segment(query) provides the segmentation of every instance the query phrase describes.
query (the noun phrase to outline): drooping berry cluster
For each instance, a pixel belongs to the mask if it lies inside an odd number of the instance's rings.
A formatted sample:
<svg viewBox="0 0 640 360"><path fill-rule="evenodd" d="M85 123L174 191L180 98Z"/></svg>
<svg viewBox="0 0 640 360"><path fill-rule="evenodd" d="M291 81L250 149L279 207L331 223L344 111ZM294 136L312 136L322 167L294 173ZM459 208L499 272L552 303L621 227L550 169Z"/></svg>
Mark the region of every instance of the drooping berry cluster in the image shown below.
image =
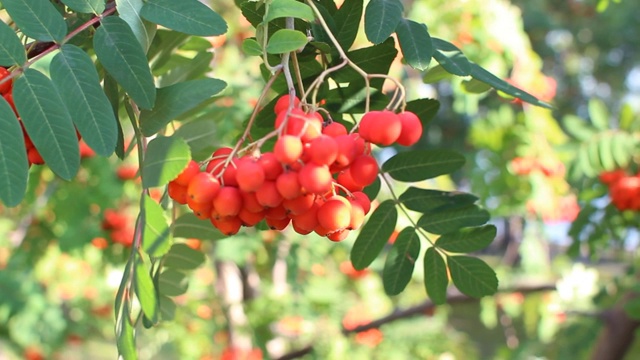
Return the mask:
<svg viewBox="0 0 640 360"><path fill-rule="evenodd" d="M531 156L526 156L524 157L516 157L511 160L510 166L514 174L521 176L526 176L536 172L540 173L546 177L564 177L566 170L564 164L559 160L551 158L539 158Z"/></svg>
<svg viewBox="0 0 640 360"><path fill-rule="evenodd" d="M101 225L102 229L108 232L109 239L114 243L119 243L126 247L130 247L132 245L134 236L134 229L131 225L131 219L122 213L114 209L106 209L103 216L103 220ZM100 244L102 248L106 247L106 241L100 241L105 245ZM94 239L94 245L99 246L98 242Z"/></svg>
<svg viewBox="0 0 640 360"><path fill-rule="evenodd" d="M314 232L333 241L340 241L346 238L350 231L360 227L371 207L371 201L362 190L374 182L379 172L378 164L371 154L371 143L386 146L396 143L409 146L418 141L422 134L422 126L417 116L409 111L398 114L391 111L372 111L364 115L359 125L359 131L348 132L345 126L337 122L324 123L323 117L317 112L304 112L297 98L289 111L289 96L279 98L274 108L276 115L275 128L279 134L272 152L252 153L237 158L232 148L220 148L213 153L204 170L195 161L191 161L183 172L168 185L168 195L178 203L187 204L197 217L210 220L222 233L229 235L237 233L242 226L254 226L264 219L271 229L283 231L290 223L296 232L303 234Z"/></svg>
<svg viewBox="0 0 640 360"><path fill-rule="evenodd" d="M10 105L19 121L22 129L29 166L34 165L41 165L45 162L40 153L35 147L24 126L15 107L13 99L12 88L13 83L11 78L0 85L0 94L7 102ZM76 131L76 134L79 142L80 150L80 154L82 158L94 156L95 152L83 141L82 142L80 133ZM5 67L0 67L0 81L10 75L10 73Z"/></svg>
<svg viewBox="0 0 640 360"><path fill-rule="evenodd" d="M614 206L621 211L627 210L640 211L640 173L633 175L629 175L625 170L619 169L618 170L605 172L601 173L599 177L601 181L609 187L609 195Z"/></svg>

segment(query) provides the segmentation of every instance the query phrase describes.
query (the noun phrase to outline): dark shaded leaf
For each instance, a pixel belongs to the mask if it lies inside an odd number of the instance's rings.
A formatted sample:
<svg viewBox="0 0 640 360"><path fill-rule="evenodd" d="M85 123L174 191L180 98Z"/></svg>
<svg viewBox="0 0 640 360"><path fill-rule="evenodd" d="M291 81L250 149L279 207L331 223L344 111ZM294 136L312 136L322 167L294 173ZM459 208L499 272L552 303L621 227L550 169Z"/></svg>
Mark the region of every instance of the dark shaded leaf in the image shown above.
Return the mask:
<svg viewBox="0 0 640 360"><path fill-rule="evenodd" d="M56 9L50 1L46 0L3 0L2 3L12 19L24 34L33 39L44 41L54 41L61 42L67 33L67 26L61 14Z"/></svg>
<svg viewBox="0 0 640 360"><path fill-rule="evenodd" d="M411 279L417 258L420 252L420 240L415 228L411 227L407 227L400 232L387 256L383 272L383 283L385 291L388 295L397 295L403 291Z"/></svg>
<svg viewBox="0 0 640 360"><path fill-rule="evenodd" d="M0 199L6 206L11 207L18 205L24 197L27 185L28 171L28 164L23 133L18 120L9 104L8 104L3 97L0 101Z"/></svg>
<svg viewBox="0 0 640 360"><path fill-rule="evenodd" d="M498 280L493 269L480 259L466 256L449 256L447 259L447 264L450 271L451 277L454 284L461 292L469 296L477 298L494 294L497 290L498 286Z"/></svg>
<svg viewBox="0 0 640 360"><path fill-rule="evenodd" d="M473 203L479 199L472 194L457 192L451 192L427 189L422 189L414 187L409 187L405 192L400 195L399 201L409 209L417 212L425 213L445 209L453 209L467 206Z"/></svg>
<svg viewBox="0 0 640 360"><path fill-rule="evenodd" d="M392 200L386 200L377 207L371 215L369 219L362 228L356 239L350 254L350 259L355 269L362 270L371 264L380 253L385 245L388 241L395 228L397 220L397 210L395 204Z"/></svg>
<svg viewBox="0 0 640 360"><path fill-rule="evenodd" d="M418 70L426 70L429 66L433 51L433 45L429 34L426 25L422 24L407 19L403 19L397 24L396 31L398 39L404 58L408 65Z"/></svg>
<svg viewBox="0 0 640 360"><path fill-rule="evenodd" d="M430 297L434 304L442 304L446 303L447 297L447 287L449 282L447 268L442 256L433 247L429 247L425 253L424 262L424 283L428 296Z"/></svg>
<svg viewBox="0 0 640 360"><path fill-rule="evenodd" d="M489 246L496 236L497 231L495 225L486 225L481 227L467 228L460 229L459 231L448 233L441 236L437 241L435 245L437 247L451 252L464 253L478 251Z"/></svg>
<svg viewBox="0 0 640 360"><path fill-rule="evenodd" d="M196 0L183 0L179 1L171 0L147 0L140 11L140 16L152 22L183 33L200 36L215 36L224 34L227 30L227 25L224 19L217 13L202 3Z"/></svg>
<svg viewBox="0 0 640 360"><path fill-rule="evenodd" d="M437 49L433 52L433 56L440 65L449 73L459 76L468 76L471 72L471 65L469 61L459 49L454 45L441 39L436 38L432 38L433 45Z"/></svg>
<svg viewBox="0 0 640 360"><path fill-rule="evenodd" d="M476 205L471 205L466 207L446 210L426 214L419 219L418 225L433 234L446 234L460 229L461 228L466 227L479 226L485 224L490 218L488 211L480 208Z"/></svg>
<svg viewBox="0 0 640 360"><path fill-rule="evenodd" d="M397 154L385 162L381 167L382 172L388 173L391 177L399 181L420 181L451 173L463 166L465 161L464 157L455 151L447 150L417 150Z"/></svg>
<svg viewBox="0 0 640 360"><path fill-rule="evenodd" d="M4 66L23 65L27 60L26 51L20 40L12 28L11 28L2 21L0 21L0 66Z"/></svg>
<svg viewBox="0 0 640 360"><path fill-rule="evenodd" d="M379 44L388 38L395 30L399 22L401 21L404 8L402 4L399 0L370 0L366 8L364 22L365 22L364 29L368 40L375 44Z"/></svg>
<svg viewBox="0 0 640 360"><path fill-rule="evenodd" d="M171 137L157 137L149 142L145 156L142 169L142 183L145 188L163 186L178 176L187 165L191 158L190 149L186 142L181 138L173 136Z"/></svg>

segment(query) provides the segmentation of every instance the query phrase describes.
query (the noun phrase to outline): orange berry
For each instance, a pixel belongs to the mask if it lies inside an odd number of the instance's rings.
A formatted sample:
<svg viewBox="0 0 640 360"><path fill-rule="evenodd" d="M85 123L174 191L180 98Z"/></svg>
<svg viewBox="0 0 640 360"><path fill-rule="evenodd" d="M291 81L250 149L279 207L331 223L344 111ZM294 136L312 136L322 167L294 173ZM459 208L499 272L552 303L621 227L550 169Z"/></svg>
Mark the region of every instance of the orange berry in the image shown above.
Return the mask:
<svg viewBox="0 0 640 360"><path fill-rule="evenodd" d="M200 219L206 219L211 217L211 213L213 208L212 202L197 202L192 199L188 197L187 202L188 207L193 211L194 215Z"/></svg>
<svg viewBox="0 0 640 360"><path fill-rule="evenodd" d="M264 206L259 203L255 192L247 193L249 192L241 192L242 201L243 205L243 208L246 208L249 212L253 212L255 213L260 212L264 210Z"/></svg>
<svg viewBox="0 0 640 360"><path fill-rule="evenodd" d="M379 171L377 162L372 156L368 155L361 155L356 158L352 163L347 171L350 173L351 177L356 184L362 186L367 186L373 183L377 177Z"/></svg>
<svg viewBox="0 0 640 360"><path fill-rule="evenodd" d="M321 194L331 191L333 179L328 167L325 165L319 165L312 163L308 163L303 166L298 173L298 178L299 182L302 187L304 192L308 193Z"/></svg>
<svg viewBox="0 0 640 360"><path fill-rule="evenodd" d="M103 237L96 237L91 240L92 245L97 248L100 249L105 249L107 248L109 244L107 240Z"/></svg>
<svg viewBox="0 0 640 360"><path fill-rule="evenodd" d="M339 170L343 169L351 163L355 159L358 154L357 151L356 144L353 137L349 135L340 135L334 138L338 145L338 154L335 161L334 166Z"/></svg>
<svg viewBox="0 0 640 360"><path fill-rule="evenodd" d="M241 220L243 225L248 227L257 225L265 216L265 211L263 210L259 212L251 212L247 210L248 209L243 207L238 214L238 218Z"/></svg>
<svg viewBox="0 0 640 360"><path fill-rule="evenodd" d="M402 125L399 117L394 112L387 110L381 111L370 111L363 116L360 122L360 134L365 140L381 146L388 146L394 143L400 135L402 129Z"/></svg>
<svg viewBox="0 0 640 360"><path fill-rule="evenodd" d="M196 176L200 172L200 168L197 162L191 160L186 167L173 181L183 186L188 186L188 185L192 178Z"/></svg>
<svg viewBox="0 0 640 360"><path fill-rule="evenodd" d="M37 165L41 165L45 163L44 160L38 150L34 147L33 148L29 148L27 151L27 156L30 163Z"/></svg>
<svg viewBox="0 0 640 360"><path fill-rule="evenodd" d="M278 205L278 206L266 209L265 212L265 217L275 219L283 219L287 217L287 210L284 208L282 204Z"/></svg>
<svg viewBox="0 0 640 360"><path fill-rule="evenodd" d="M322 165L331 165L336 159L338 155L338 143L331 137L327 135L321 135L313 139L309 144L308 153L311 160L317 164Z"/></svg>
<svg viewBox="0 0 640 360"><path fill-rule="evenodd" d="M350 217L350 222L346 229L355 230L361 227L364 222L366 214L364 210L364 206L355 198L348 198L351 206Z"/></svg>
<svg viewBox="0 0 640 360"><path fill-rule="evenodd" d="M236 180L240 189L245 192L249 192L256 191L262 184L265 180L265 172L261 165L251 158L244 158L238 162L238 167L235 172Z"/></svg>
<svg viewBox="0 0 640 360"><path fill-rule="evenodd" d="M357 192L352 192L352 195L355 199L357 201L361 204L366 215L367 214L368 214L371 208L371 201L368 197L364 192L356 191Z"/></svg>
<svg viewBox="0 0 640 360"><path fill-rule="evenodd" d="M348 227L350 223L351 210L349 203L341 200L336 197L332 197L319 207L317 215L319 225L331 232L332 232L344 229Z"/></svg>
<svg viewBox="0 0 640 360"><path fill-rule="evenodd" d="M224 217L236 216L242 208L242 199L241 192L238 188L231 186L225 186L220 188L217 195L213 198L213 206L219 215L219 216Z"/></svg>
<svg viewBox="0 0 640 360"><path fill-rule="evenodd" d="M338 184L339 184L351 192L363 190L363 186L360 185L355 182L351 175L351 172L349 168L347 168L339 173L337 179Z"/></svg>
<svg viewBox="0 0 640 360"><path fill-rule="evenodd" d="M211 217L211 223L222 233L228 236L237 234L242 225L242 221L236 216L231 217L224 217L217 219Z"/></svg>
<svg viewBox="0 0 640 360"><path fill-rule="evenodd" d="M0 84L0 94L4 95L10 92L12 87L12 83L13 79L10 79ZM4 79L10 75L10 73L6 68L2 67L0 67L0 81Z"/></svg>
<svg viewBox="0 0 640 360"><path fill-rule="evenodd" d="M187 192L187 187L179 184L174 181L169 182L167 189L169 197L175 201L182 205L187 204L188 197Z"/></svg>
<svg viewBox="0 0 640 360"><path fill-rule="evenodd" d="M327 234L327 238L332 241L335 242L339 242L347 238L351 230L347 229L343 229L329 234Z"/></svg>
<svg viewBox="0 0 640 360"><path fill-rule="evenodd" d="M289 171L281 174L276 180L276 186L278 191L284 199L293 199L299 197L302 193L302 188L299 182L298 177L298 173L293 171Z"/></svg>
<svg viewBox="0 0 640 360"><path fill-rule="evenodd" d="M279 162L274 153L270 152L265 153L261 154L257 161L262 167L264 171L266 180L274 181L283 171L282 164Z"/></svg>
<svg viewBox="0 0 640 360"><path fill-rule="evenodd" d="M291 98L290 94L285 94L279 98L274 106L274 113L279 114L288 110ZM297 97L294 96L293 99L294 100L293 104L293 108L295 108L299 107L300 101Z"/></svg>
<svg viewBox="0 0 640 360"><path fill-rule="evenodd" d="M266 217L265 218L266 222L270 229L275 230L279 230L279 231L283 230L288 226L291 221L291 219L287 217L286 217L282 219L277 219Z"/></svg>
<svg viewBox="0 0 640 360"><path fill-rule="evenodd" d="M293 199L287 199L283 200L282 206L292 215L299 215L307 211L314 205L315 201L316 195L312 194L306 194Z"/></svg>
<svg viewBox="0 0 640 360"><path fill-rule="evenodd" d="M329 136L334 137L336 137L340 135L345 135L349 134L345 126L340 123L336 122L331 122L323 128L322 133Z"/></svg>
<svg viewBox="0 0 640 360"><path fill-rule="evenodd" d="M307 211L302 213L298 215L290 215L294 228L297 232L301 233L298 230L309 232L313 231L318 225L317 213L319 208L319 204L315 203Z"/></svg>
<svg viewBox="0 0 640 360"><path fill-rule="evenodd" d="M397 143L403 146L411 146L418 142L422 135L423 131L422 123L418 117L415 113L409 111L405 111L398 114L401 124L401 131L399 136L397 140Z"/></svg>
<svg viewBox="0 0 640 360"><path fill-rule="evenodd" d="M203 203L210 203L217 194L220 189L220 182L213 175L207 172L201 172L194 176L189 183L187 189L187 194L189 198L196 202Z"/></svg>
<svg viewBox="0 0 640 360"><path fill-rule="evenodd" d="M303 152L303 146L300 138L292 135L284 135L277 140L274 147L274 153L276 157L281 163L286 164L291 164L297 161L301 156Z"/></svg>
<svg viewBox="0 0 640 360"><path fill-rule="evenodd" d="M261 187L256 191L256 198L259 204L265 207L276 207L282 203L283 198L278 191L275 182L271 181L265 181Z"/></svg>

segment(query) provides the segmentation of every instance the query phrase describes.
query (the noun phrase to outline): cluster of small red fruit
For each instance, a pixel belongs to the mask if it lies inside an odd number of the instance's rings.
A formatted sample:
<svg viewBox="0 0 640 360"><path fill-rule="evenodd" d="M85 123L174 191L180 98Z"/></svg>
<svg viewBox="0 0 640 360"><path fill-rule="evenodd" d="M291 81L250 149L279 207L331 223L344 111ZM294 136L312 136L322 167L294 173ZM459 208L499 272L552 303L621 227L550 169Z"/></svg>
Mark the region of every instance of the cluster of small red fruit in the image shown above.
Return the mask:
<svg viewBox="0 0 640 360"><path fill-rule="evenodd" d="M633 175L628 174L626 170L618 169L619 170L610 171L601 173L599 177L600 181L609 187L609 195L614 206L621 211L627 210L640 211L640 173Z"/></svg>
<svg viewBox="0 0 640 360"><path fill-rule="evenodd" d="M132 245L134 236L134 229L131 225L131 220L125 215L114 209L106 209L103 216L102 229L108 232L110 240L114 243L120 243L125 247L129 247ZM103 238L94 238L91 243L97 247L103 249L108 247L108 241Z"/></svg>
<svg viewBox="0 0 640 360"><path fill-rule="evenodd" d="M371 154L371 144L386 146L396 143L407 146L415 144L422 136L422 124L416 115L407 111L397 114L391 111L370 111L363 116L356 131L348 132L345 126L337 122L326 122L318 112L304 112L297 98L290 107L289 95L277 100L274 110L276 114L275 127L279 135L272 152L253 152L237 158L232 148L221 148L215 151L203 171L197 162L191 161L183 172L168 184L168 195L179 204L187 204L198 218L209 219L214 226L226 235L236 234L242 226L255 226L264 219L272 230L284 230L290 223L296 232L303 234L314 232L333 241L340 241L346 238L351 230L357 229L363 224L365 215L371 210L371 201L362 190L374 182L379 172L378 164Z"/></svg>
<svg viewBox="0 0 640 360"><path fill-rule="evenodd" d="M45 162L38 150L35 147L32 141L26 131L21 120L20 123L22 129L29 166L34 165L43 165ZM7 102L11 107L19 120L19 115L14 104L12 90L13 81L11 79L0 84L0 94ZM82 158L95 156L95 152L83 141L82 142L80 133L76 131L77 136L80 148L80 154ZM10 73L5 67L0 67L0 81L10 75Z"/></svg>
<svg viewBox="0 0 640 360"><path fill-rule="evenodd" d="M523 157L517 157L511 160L510 166L514 174L524 176L537 172L541 173L546 177L562 177L565 175L566 169L563 163L554 159L540 159L530 156Z"/></svg>

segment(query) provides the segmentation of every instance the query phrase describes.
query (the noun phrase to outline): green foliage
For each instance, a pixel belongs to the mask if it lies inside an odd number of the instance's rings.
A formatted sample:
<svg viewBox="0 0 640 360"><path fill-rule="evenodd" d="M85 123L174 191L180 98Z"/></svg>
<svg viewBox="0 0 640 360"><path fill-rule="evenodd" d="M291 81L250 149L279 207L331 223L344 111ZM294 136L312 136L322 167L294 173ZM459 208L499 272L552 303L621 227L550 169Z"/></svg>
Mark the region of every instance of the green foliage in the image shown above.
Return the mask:
<svg viewBox="0 0 640 360"><path fill-rule="evenodd" d="M433 50L431 38L425 25L406 19L401 19L396 28L396 32L398 36L398 40L404 57L408 64L412 67L418 70L426 70L429 66Z"/></svg>
<svg viewBox="0 0 640 360"><path fill-rule="evenodd" d="M147 155L144 160L142 168L142 173L143 185L145 188L163 186L179 175L182 170L186 167L190 159L190 151L189 147L183 139L171 136L173 137L158 137L154 139L148 144Z"/></svg>
<svg viewBox="0 0 640 360"><path fill-rule="evenodd" d="M379 44L385 40L395 31L398 24L402 18L403 6L401 2L397 0L371 0L367 5L365 14L364 27L368 40L375 44Z"/></svg>
<svg viewBox="0 0 640 360"><path fill-rule="evenodd" d="M442 304L446 302L447 296L447 288L449 280L448 279L447 267L443 258L439 252L434 247L430 247L426 251L424 259L424 284L428 295L435 304Z"/></svg>
<svg viewBox="0 0 640 360"><path fill-rule="evenodd" d="M0 65L4 66L19 65L27 61L25 50L15 32L7 25L3 22L0 22Z"/></svg>
<svg viewBox="0 0 640 360"><path fill-rule="evenodd" d="M397 295L403 291L411 279L418 256L420 252L420 239L418 234L415 229L411 227L407 227L400 232L386 258L383 273L383 283L386 293L390 295Z"/></svg>
<svg viewBox="0 0 640 360"><path fill-rule="evenodd" d="M394 202L390 200L386 200L380 204L360 231L355 241L350 257L353 266L357 269L363 269L370 265L380 253L392 234L395 228L398 214Z"/></svg>
<svg viewBox="0 0 640 360"><path fill-rule="evenodd" d="M17 206L22 200L22 196L25 192L27 184L27 168L28 166L26 153L23 150L25 145L20 125L8 103L3 98L0 102L0 198L7 206Z"/></svg>
<svg viewBox="0 0 640 360"><path fill-rule="evenodd" d="M178 3L170 0L151 0L146 2L140 10L140 16L152 22L177 31L193 35L204 36L214 36L224 34L227 30L227 25L223 18L215 12L210 10L207 6L196 0L185 0Z"/></svg>
<svg viewBox="0 0 640 360"><path fill-rule="evenodd" d="M474 297L480 297L493 294L497 291L498 281L495 272L483 261L477 258L457 255L459 256L451 256L447 257L447 264L451 274L452 283L464 294Z"/></svg>
<svg viewBox="0 0 640 360"><path fill-rule="evenodd" d="M393 178L400 181L418 181L433 178L444 174L448 174L460 168L464 163L464 157L456 152L447 150L420 150L415 151L400 153L386 161L382 166L382 171L389 174Z"/></svg>
<svg viewBox="0 0 640 360"><path fill-rule="evenodd" d="M18 0L4 0L3 4L12 19L18 26L23 33L31 38L43 41L61 41L65 36L67 32L67 26L62 16L48 0L36 0L27 2Z"/></svg>
<svg viewBox="0 0 640 360"><path fill-rule="evenodd" d="M295 30L285 29L280 29L271 36L265 50L271 54L281 54L291 52L304 47L308 40L305 34Z"/></svg>

